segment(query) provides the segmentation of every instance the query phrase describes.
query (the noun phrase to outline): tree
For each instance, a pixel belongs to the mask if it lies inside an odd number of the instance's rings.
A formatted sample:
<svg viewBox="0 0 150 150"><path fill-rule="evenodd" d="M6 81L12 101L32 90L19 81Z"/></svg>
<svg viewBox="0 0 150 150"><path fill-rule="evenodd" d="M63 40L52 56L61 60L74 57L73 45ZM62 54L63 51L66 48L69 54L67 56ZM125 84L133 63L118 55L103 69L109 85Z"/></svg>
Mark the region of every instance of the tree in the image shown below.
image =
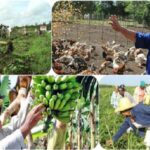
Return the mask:
<svg viewBox="0 0 150 150"><path fill-rule="evenodd" d="M149 26L150 28L150 2L146 4L146 8L144 10L144 14L143 18L144 20L144 24Z"/></svg>
<svg viewBox="0 0 150 150"><path fill-rule="evenodd" d="M129 2L127 1L116 1L115 6L116 7L115 10L117 15L120 16L125 17L129 15L129 13L125 11L125 8L128 6Z"/></svg>
<svg viewBox="0 0 150 150"><path fill-rule="evenodd" d="M90 18L91 18L93 13L95 12L96 8L96 3L93 1L85 1L87 2L83 1L76 1L72 2L72 4L74 9L79 9L81 14L82 14L83 17L85 14L90 14Z"/></svg>
<svg viewBox="0 0 150 150"><path fill-rule="evenodd" d="M112 1L102 1L101 3L102 11L104 15L104 17L107 17L111 15L111 14L115 14L116 10L115 5L114 7L114 2Z"/></svg>
<svg viewBox="0 0 150 150"><path fill-rule="evenodd" d="M137 22L142 24L143 23L146 25L150 25L149 21L150 13L150 1L139 1L138 3L135 1L130 1L126 7L125 10L128 14L129 12L129 16L130 16L137 21Z"/></svg>

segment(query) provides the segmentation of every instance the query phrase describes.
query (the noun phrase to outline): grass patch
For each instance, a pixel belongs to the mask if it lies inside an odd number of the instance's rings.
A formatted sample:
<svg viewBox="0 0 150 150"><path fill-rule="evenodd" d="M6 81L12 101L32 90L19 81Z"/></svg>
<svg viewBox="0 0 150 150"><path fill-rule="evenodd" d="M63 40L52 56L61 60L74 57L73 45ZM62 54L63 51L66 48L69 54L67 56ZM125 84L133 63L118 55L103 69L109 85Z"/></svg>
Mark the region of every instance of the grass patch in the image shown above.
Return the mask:
<svg viewBox="0 0 150 150"><path fill-rule="evenodd" d="M17 32L13 33L12 32L11 38L13 43L14 49L13 53L11 54L4 54L6 53L7 45L2 45L2 47L0 49L0 56L1 60L0 69L0 73L5 74L43 74L48 73L51 67L51 33L47 32L43 33L44 34L39 35L36 33L32 32L26 35L23 35ZM8 39L5 39L5 41L8 41Z"/></svg>

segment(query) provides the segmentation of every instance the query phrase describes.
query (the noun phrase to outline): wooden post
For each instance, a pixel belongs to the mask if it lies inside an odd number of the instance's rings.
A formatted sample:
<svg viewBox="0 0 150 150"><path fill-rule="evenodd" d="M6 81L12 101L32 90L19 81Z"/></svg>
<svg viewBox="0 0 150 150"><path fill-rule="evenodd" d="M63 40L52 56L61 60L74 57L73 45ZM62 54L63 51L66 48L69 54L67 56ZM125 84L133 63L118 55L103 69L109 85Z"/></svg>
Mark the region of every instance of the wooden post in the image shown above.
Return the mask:
<svg viewBox="0 0 150 150"><path fill-rule="evenodd" d="M81 121L80 123L81 115L81 110L79 110L78 113L78 118L77 116L78 120L78 129L77 133L78 139L78 150L81 150Z"/></svg>
<svg viewBox="0 0 150 150"><path fill-rule="evenodd" d="M95 116L94 105L94 101L95 97L92 97L90 107L90 119L91 133L91 150L94 149L95 145Z"/></svg>
<svg viewBox="0 0 150 150"><path fill-rule="evenodd" d="M95 121L96 123L95 118L95 111L94 107L96 95L97 89L97 81L93 81L95 80L94 78L91 82L91 88L94 84L92 95L91 97L90 108L90 120L91 134L91 150L95 148L95 128L96 126Z"/></svg>

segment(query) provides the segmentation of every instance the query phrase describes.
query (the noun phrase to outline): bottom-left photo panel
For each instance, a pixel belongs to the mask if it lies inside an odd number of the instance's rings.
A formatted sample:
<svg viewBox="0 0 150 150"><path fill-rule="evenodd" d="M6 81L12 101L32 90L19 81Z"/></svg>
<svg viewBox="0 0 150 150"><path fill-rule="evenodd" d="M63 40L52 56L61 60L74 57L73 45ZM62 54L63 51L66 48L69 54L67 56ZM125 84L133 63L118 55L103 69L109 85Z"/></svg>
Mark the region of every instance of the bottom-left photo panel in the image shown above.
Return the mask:
<svg viewBox="0 0 150 150"><path fill-rule="evenodd" d="M13 76L4 75L0 77L0 149L47 149L51 150L58 149L69 149L67 150L76 149L94 149L98 145L99 139L99 107L98 109L99 95L98 90L99 88L97 80L92 76L47 76L19 76L11 75Z"/></svg>

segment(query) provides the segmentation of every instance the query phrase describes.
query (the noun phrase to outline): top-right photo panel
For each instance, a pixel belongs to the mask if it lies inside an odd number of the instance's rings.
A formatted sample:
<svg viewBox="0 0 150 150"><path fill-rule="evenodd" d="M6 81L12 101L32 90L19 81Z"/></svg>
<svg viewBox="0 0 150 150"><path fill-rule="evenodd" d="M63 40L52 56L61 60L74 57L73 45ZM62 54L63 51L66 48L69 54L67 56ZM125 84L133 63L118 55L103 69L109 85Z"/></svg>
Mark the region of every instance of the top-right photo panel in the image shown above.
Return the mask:
<svg viewBox="0 0 150 150"><path fill-rule="evenodd" d="M86 75L113 74L143 74L150 74L150 1L60 1L55 4L53 8L52 19L52 33L53 37L52 44L52 50L53 52L52 57L53 69L55 73L60 74L79 74Z"/></svg>

